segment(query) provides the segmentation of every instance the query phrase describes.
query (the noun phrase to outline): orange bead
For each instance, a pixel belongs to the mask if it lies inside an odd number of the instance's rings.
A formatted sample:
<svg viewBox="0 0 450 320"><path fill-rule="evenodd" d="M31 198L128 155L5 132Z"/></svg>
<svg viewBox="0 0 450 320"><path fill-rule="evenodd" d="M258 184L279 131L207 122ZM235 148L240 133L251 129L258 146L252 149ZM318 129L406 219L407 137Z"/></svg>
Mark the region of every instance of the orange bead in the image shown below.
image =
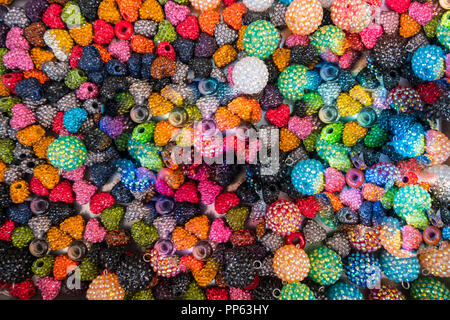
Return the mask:
<svg viewBox="0 0 450 320"><path fill-rule="evenodd" d="M185 178L181 170L170 170L170 171L166 178L165 179L166 184L171 188L175 190L177 189L184 183L185 179Z"/></svg>
<svg viewBox="0 0 450 320"><path fill-rule="evenodd" d="M3 81L0 81L0 96L5 97L10 95L10 91L5 85L4 87Z"/></svg>
<svg viewBox="0 0 450 320"><path fill-rule="evenodd" d="M140 8L142 4L142 0L116 0L117 4L118 4L120 13L123 19L130 22L134 22L138 20L139 14L139 8Z"/></svg>
<svg viewBox="0 0 450 320"><path fill-rule="evenodd" d="M147 53L151 53L153 52L155 47L153 41L141 35L133 35L131 39L131 49L135 52L143 54Z"/></svg>
<svg viewBox="0 0 450 320"><path fill-rule="evenodd" d="M176 227L172 233L173 243L174 241L174 246L176 250L186 250L193 247L197 242L198 240L196 237L183 228L181 227Z"/></svg>
<svg viewBox="0 0 450 320"><path fill-rule="evenodd" d="M93 28L92 24L88 23L86 23L78 27L73 28L69 30L69 33L72 38L78 45L82 46L86 46L92 43L94 37L93 32Z"/></svg>
<svg viewBox="0 0 450 320"><path fill-rule="evenodd" d="M301 281L308 276L308 273L310 268L310 264L308 256L303 249L291 244L292 245L286 245L278 249L275 254L273 258L273 270L277 277L284 281L291 283L297 282Z"/></svg>
<svg viewBox="0 0 450 320"><path fill-rule="evenodd" d="M59 250L67 248L72 242L72 238L56 227L51 227L47 233L48 242L51 249L52 250Z"/></svg>
<svg viewBox="0 0 450 320"><path fill-rule="evenodd" d="M215 63L217 67L221 68L229 64L234 61L237 57L237 53L233 46L232 46L228 44L221 47L213 54L213 58Z"/></svg>
<svg viewBox="0 0 450 320"><path fill-rule="evenodd" d="M103 20L112 24L115 24L119 22L122 18L116 4L115 0L103 0L100 4L98 8L98 15L99 19Z"/></svg>
<svg viewBox="0 0 450 320"><path fill-rule="evenodd" d="M53 269L53 275L56 280L62 280L64 279L77 267L78 263L69 258L67 254L63 254L56 257L54 262Z"/></svg>
<svg viewBox="0 0 450 320"><path fill-rule="evenodd" d="M160 22L165 19L164 18L164 13L162 7L158 1L156 0L145 0L145 1L142 5L139 10L139 13L140 19L148 20L152 20L156 22Z"/></svg>
<svg viewBox="0 0 450 320"><path fill-rule="evenodd" d="M18 180L13 182L10 186L10 196L12 201L17 204L18 203L22 203L27 199L30 194L29 186L27 182L24 180Z"/></svg>
<svg viewBox="0 0 450 320"><path fill-rule="evenodd" d="M242 51L244 50L243 41L245 33L245 29L246 30L248 26L246 25L244 25L239 29L238 34L238 39L236 43L236 47L238 50Z"/></svg>
<svg viewBox="0 0 450 320"><path fill-rule="evenodd" d="M219 264L212 259L209 259L201 270L193 273L194 278L197 282L199 286L204 287L205 287L210 284L215 277L219 269Z"/></svg>
<svg viewBox="0 0 450 320"><path fill-rule="evenodd" d="M101 57L103 63L106 63L112 59L111 55L108 50L99 44L93 44L93 46L97 48Z"/></svg>
<svg viewBox="0 0 450 320"><path fill-rule="evenodd" d="M246 8L244 4L236 2L232 4L223 9L222 14L225 23L235 30L239 30L241 28L242 24L242 18L243 16L246 12Z"/></svg>
<svg viewBox="0 0 450 320"><path fill-rule="evenodd" d="M323 192L329 197L333 210L336 212L340 210L340 209L344 207L344 206L338 196L332 193L327 192Z"/></svg>
<svg viewBox="0 0 450 320"><path fill-rule="evenodd" d="M70 217L64 220L60 225L60 230L68 234L73 238L78 240L82 238L85 227L85 222L82 216L80 215L75 215L77 216Z"/></svg>
<svg viewBox="0 0 450 320"><path fill-rule="evenodd" d="M39 80L40 83L43 84L50 80L46 74L39 70L35 69L32 70L23 72L25 78L29 78L33 77Z"/></svg>
<svg viewBox="0 0 450 320"><path fill-rule="evenodd" d="M154 140L156 145L161 146L165 146L170 140L176 136L179 130L180 129L174 126L168 121L164 120L157 123L154 132Z"/></svg>
<svg viewBox="0 0 450 320"><path fill-rule="evenodd" d="M236 115L243 120L247 121L251 121L253 119L252 115L256 108L260 108L259 102L257 100L250 98L249 99L245 97L241 96L234 99L228 104L228 108L232 113Z"/></svg>
<svg viewBox="0 0 450 320"><path fill-rule="evenodd" d="M288 66L289 66L291 59L290 54L290 50L285 48L277 48L273 54L272 57L274 63L277 67L280 72L281 72Z"/></svg>
<svg viewBox="0 0 450 320"><path fill-rule="evenodd" d="M217 109L215 115L215 119L219 130L223 131L228 130L230 130L236 127L240 124L241 120L238 116L233 114L230 110L225 107L222 106Z"/></svg>
<svg viewBox="0 0 450 320"><path fill-rule="evenodd" d="M108 273L97 276L89 285L89 287L86 293L86 298L89 300L123 300L125 296L125 290L121 287L116 274L114 273Z"/></svg>
<svg viewBox="0 0 450 320"><path fill-rule="evenodd" d="M33 150L36 156L41 159L47 159L47 151L48 147L56 138L52 136L45 136L35 144L33 146Z"/></svg>
<svg viewBox="0 0 450 320"><path fill-rule="evenodd" d="M32 146L38 142L45 134L45 130L39 125L31 125L17 132L16 136L18 141L25 146L31 147Z"/></svg>
<svg viewBox="0 0 450 320"><path fill-rule="evenodd" d="M201 270L204 266L204 262L196 259L195 258L192 254L188 254L181 257L180 260L179 264L180 270L187 270L185 271L191 270L192 272L196 272Z"/></svg>
<svg viewBox="0 0 450 320"><path fill-rule="evenodd" d="M41 182L44 187L48 189L52 189L59 183L60 179L59 173L59 169L56 168L48 164L43 164L36 167L33 172L34 176Z"/></svg>
<svg viewBox="0 0 450 320"><path fill-rule="evenodd" d="M7 168L7 166L4 162L0 160L0 182L4 182L5 181L4 176L4 174Z"/></svg>
<svg viewBox="0 0 450 320"><path fill-rule="evenodd" d="M408 38L413 36L417 34L421 29L421 27L419 23L410 17L407 13L403 13L400 17L400 25L399 32L400 36L404 38Z"/></svg>
<svg viewBox="0 0 450 320"><path fill-rule="evenodd" d="M30 56L34 64L36 69L41 70L42 66L42 64L48 61L54 61L56 60L54 54L50 51L42 49L38 47L35 47L30 50Z"/></svg>
<svg viewBox="0 0 450 320"><path fill-rule="evenodd" d="M215 25L219 23L221 20L221 14L215 11L205 11L199 15L198 21L199 23L200 29L211 36L215 35L214 34Z"/></svg>
<svg viewBox="0 0 450 320"><path fill-rule="evenodd" d="M155 92L150 95L150 96L148 100L148 104L152 115L155 116L161 116L166 114L170 112L174 107L174 105L159 94Z"/></svg>
<svg viewBox="0 0 450 320"><path fill-rule="evenodd" d="M202 216L195 217L188 221L185 225L185 229L189 232L197 236L197 238L201 239L205 239L209 236L208 235L210 227L210 221L206 215L202 215Z"/></svg>
<svg viewBox="0 0 450 320"><path fill-rule="evenodd" d="M280 129L280 142L279 146L280 148L283 152L287 152L293 150L299 146L301 141L301 140L288 129L284 127Z"/></svg>

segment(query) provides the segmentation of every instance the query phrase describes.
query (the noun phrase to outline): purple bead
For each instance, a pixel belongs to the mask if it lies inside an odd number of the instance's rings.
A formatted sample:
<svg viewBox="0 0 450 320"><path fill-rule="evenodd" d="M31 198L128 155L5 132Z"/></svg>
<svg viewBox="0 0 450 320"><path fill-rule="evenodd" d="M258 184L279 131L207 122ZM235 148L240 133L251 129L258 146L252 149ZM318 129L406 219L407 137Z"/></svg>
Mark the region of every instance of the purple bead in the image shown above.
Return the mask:
<svg viewBox="0 0 450 320"><path fill-rule="evenodd" d="M44 12L45 12L49 5L47 1L45 0L31 0L26 4L25 8L25 12L27 16L32 22L36 22L40 21L41 18Z"/></svg>
<svg viewBox="0 0 450 320"><path fill-rule="evenodd" d="M283 97L279 91L277 86L273 84L269 84L264 88L263 95L259 101L261 106L262 110L266 111L270 109L276 108L283 103Z"/></svg>
<svg viewBox="0 0 450 320"><path fill-rule="evenodd" d="M202 57L204 58L211 57L217 49L217 45L215 40L214 37L212 37L205 33L201 33L197 39L197 43L195 49L195 56L198 57Z"/></svg>

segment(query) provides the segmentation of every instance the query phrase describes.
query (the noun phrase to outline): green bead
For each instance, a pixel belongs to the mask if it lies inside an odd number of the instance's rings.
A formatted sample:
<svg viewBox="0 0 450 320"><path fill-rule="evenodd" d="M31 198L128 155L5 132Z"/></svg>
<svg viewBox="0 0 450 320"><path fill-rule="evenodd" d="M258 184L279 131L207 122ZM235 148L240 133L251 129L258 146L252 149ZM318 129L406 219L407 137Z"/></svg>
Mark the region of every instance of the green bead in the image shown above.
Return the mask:
<svg viewBox="0 0 450 320"><path fill-rule="evenodd" d="M132 133L132 139L141 143L146 143L152 141L154 132L156 125L157 124L153 121L149 121L151 122L143 123L135 127Z"/></svg>
<svg viewBox="0 0 450 320"><path fill-rule="evenodd" d="M158 31L154 38L154 42L156 46L161 42L168 42L170 43L176 40L177 36L177 34L173 25L167 20L164 20L159 23L158 27Z"/></svg>
<svg viewBox="0 0 450 320"><path fill-rule="evenodd" d="M3 56L9 51L5 48L0 48L0 75L2 75L6 73L7 69L3 62Z"/></svg>
<svg viewBox="0 0 450 320"><path fill-rule="evenodd" d="M344 127L345 127L344 123L340 122L334 122L336 123L329 124L323 128L320 135L320 139L331 144L336 143L341 141L343 134Z"/></svg>
<svg viewBox="0 0 450 320"><path fill-rule="evenodd" d="M183 300L207 300L203 291L200 287L196 282L192 282L189 286L184 295Z"/></svg>
<svg viewBox="0 0 450 320"><path fill-rule="evenodd" d="M18 248L23 248L27 246L34 239L34 235L30 227L26 226L19 226L21 227L16 227L13 231L11 238L11 241L14 246Z"/></svg>
<svg viewBox="0 0 450 320"><path fill-rule="evenodd" d="M339 28L333 25L327 25L320 28L312 34L310 44L317 49L319 53L323 52L329 49L336 54L342 55L345 48L345 40L344 42L346 36L344 32Z"/></svg>
<svg viewBox="0 0 450 320"><path fill-rule="evenodd" d="M22 100L18 97L16 96L7 96L9 97L4 97L0 98L0 111L3 112L7 113L10 116L12 116L11 110L12 108L15 104L19 104L21 101Z"/></svg>
<svg viewBox="0 0 450 320"><path fill-rule="evenodd" d="M200 121L202 118L201 112L200 111L196 105L188 105L184 107L186 108L185 109L188 114L188 117L190 121Z"/></svg>
<svg viewBox="0 0 450 320"><path fill-rule="evenodd" d="M131 157L137 161L139 161L140 165L154 171L159 172L163 167L163 163L160 156L160 148L153 144L143 144L131 138L128 141L128 151Z"/></svg>
<svg viewBox="0 0 450 320"><path fill-rule="evenodd" d="M76 137L72 136L62 136L53 141L49 146L47 150L47 156L52 165L56 167L64 170L69 171L76 169L82 165L86 161L87 157L87 153L86 148L82 141Z"/></svg>
<svg viewBox="0 0 450 320"><path fill-rule="evenodd" d="M302 282L296 282L298 283L294 283L286 284L282 289L280 295L279 300L316 300L315 296L311 289L306 285L301 283Z"/></svg>
<svg viewBox="0 0 450 320"><path fill-rule="evenodd" d="M329 143L322 139L318 139L316 146L316 150L318 155L329 164L329 166L333 167L341 171L346 172L352 168L352 164L348 155L348 149L343 144L339 143ZM334 134L334 132L331 133Z"/></svg>
<svg viewBox="0 0 450 320"><path fill-rule="evenodd" d="M277 49L280 38L279 33L273 24L265 20L259 20L252 23L245 29L243 40L243 45L244 49L249 56L253 56L261 59L265 59L269 57Z"/></svg>
<svg viewBox="0 0 450 320"><path fill-rule="evenodd" d="M118 105L118 114L120 115L128 113L134 105L135 103L133 96L128 92L122 92L114 95L114 99L117 101Z"/></svg>
<svg viewBox="0 0 450 320"><path fill-rule="evenodd" d="M141 290L134 294L131 298L131 300L155 300L154 296L153 295L151 290L149 289L147 290Z"/></svg>
<svg viewBox="0 0 450 320"><path fill-rule="evenodd" d="M143 247L148 246L152 244L157 241L159 237L156 229L153 225L151 226L148 225L141 221L140 221L133 223L131 227L131 235L134 240L138 245Z"/></svg>
<svg viewBox="0 0 450 320"><path fill-rule="evenodd" d="M88 80L88 78L86 74L83 70L77 69L71 69L68 73L65 78L65 83L67 87L73 90L78 89L80 86L82 84Z"/></svg>
<svg viewBox="0 0 450 320"><path fill-rule="evenodd" d="M450 11L448 11L443 14L441 19L437 27L436 34L437 38L441 44L447 48L448 49L450 49Z"/></svg>
<svg viewBox="0 0 450 320"><path fill-rule="evenodd" d="M307 93L303 96L303 100L305 101L306 105L306 111L307 115L311 115L317 113L319 110L324 104L321 96L318 92L314 91Z"/></svg>
<svg viewBox="0 0 450 320"><path fill-rule="evenodd" d="M80 7L78 5L75 1L69 1L65 5L61 14L61 18L66 24L69 29L75 28L80 26L86 23L86 20L81 13Z"/></svg>
<svg viewBox="0 0 450 320"><path fill-rule="evenodd" d="M8 138L0 138L0 159L7 164L11 164L15 159L14 152L15 145L14 141Z"/></svg>
<svg viewBox="0 0 450 320"><path fill-rule="evenodd" d="M313 131L309 136L302 140L304 146L306 151L309 152L314 152L316 148L316 143L319 135L319 131L317 130L318 131Z"/></svg>
<svg viewBox="0 0 450 320"><path fill-rule="evenodd" d="M167 0L158 0L159 3L163 6L169 1Z"/></svg>
<svg viewBox="0 0 450 320"><path fill-rule="evenodd" d="M425 33L428 38L432 38L436 37L437 28L440 21L440 17L438 16L434 16L425 26L424 24L423 29Z"/></svg>
<svg viewBox="0 0 450 320"><path fill-rule="evenodd" d="M398 190L398 188L394 186L387 190L380 200L381 203L384 209L388 209L388 210L392 208L393 204L394 197Z"/></svg>
<svg viewBox="0 0 450 320"><path fill-rule="evenodd" d="M245 222L250 212L249 207L240 206L239 207L235 207L228 210L225 216L225 218L229 226L234 230L243 230L244 228Z"/></svg>
<svg viewBox="0 0 450 320"><path fill-rule="evenodd" d="M343 269L342 265L342 261L339 255L334 251L326 247L320 247L311 251L308 255L310 263L310 267L309 276L314 281L319 284L324 285L329 285L333 284L338 281L342 273Z"/></svg>
<svg viewBox="0 0 450 320"><path fill-rule="evenodd" d="M96 278L97 275L99 275L99 271L97 265L87 258L85 258L81 263L79 266L80 274L80 280L83 281L91 281Z"/></svg>
<svg viewBox="0 0 450 320"><path fill-rule="evenodd" d="M125 211L124 207L118 206L119 205L115 205L105 209L101 212L100 217L101 221L105 228L109 231L118 229L123 216L124 216Z"/></svg>
<svg viewBox="0 0 450 320"><path fill-rule="evenodd" d="M305 87L307 84L307 68L302 65L291 65L284 70L283 71L278 78L278 88L281 94L286 98L294 101L302 98L304 94Z"/></svg>
<svg viewBox="0 0 450 320"><path fill-rule="evenodd" d="M393 201L393 207L396 214L407 222L406 223L420 229L424 229L429 226L429 222L426 213L431 207L431 202L432 202L430 194L422 187L418 185L408 185L400 189L395 195Z"/></svg>
<svg viewBox="0 0 450 320"><path fill-rule="evenodd" d="M55 260L55 257L51 255L48 255L35 260L32 266L32 272L37 276L41 278L50 275L53 269L53 265Z"/></svg>
<svg viewBox="0 0 450 320"><path fill-rule="evenodd" d="M410 291L410 295L412 299L417 300L450 300L450 291L443 282L431 277L423 278L417 280L412 283Z"/></svg>
<svg viewBox="0 0 450 320"><path fill-rule="evenodd" d="M384 130L380 128L378 124L375 124L370 130L370 131L366 136L364 139L365 146L373 148L382 147L388 140L388 133Z"/></svg>
<svg viewBox="0 0 450 320"><path fill-rule="evenodd" d="M128 141L131 136L131 132L129 130L122 132L114 141L117 149L119 152L123 152L127 150L128 142Z"/></svg>

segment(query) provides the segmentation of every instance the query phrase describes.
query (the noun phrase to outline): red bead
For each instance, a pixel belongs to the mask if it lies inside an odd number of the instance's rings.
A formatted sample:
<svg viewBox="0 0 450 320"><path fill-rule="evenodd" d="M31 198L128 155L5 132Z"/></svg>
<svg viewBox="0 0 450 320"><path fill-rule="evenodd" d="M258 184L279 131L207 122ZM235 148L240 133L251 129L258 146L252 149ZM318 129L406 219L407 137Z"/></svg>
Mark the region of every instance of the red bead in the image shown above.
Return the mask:
<svg viewBox="0 0 450 320"><path fill-rule="evenodd" d="M93 25L94 31L94 42L97 44L109 44L114 38L114 30L112 26L107 22L103 20L96 20Z"/></svg>
<svg viewBox="0 0 450 320"><path fill-rule="evenodd" d="M90 208L91 212L95 214L99 214L105 209L111 206L115 203L115 200L110 193L105 192L101 192L96 194L91 198L90 204Z"/></svg>
<svg viewBox="0 0 450 320"><path fill-rule="evenodd" d="M56 187L52 189L49 195L49 197L50 201L54 202L58 202L73 203L75 199L72 189L72 188L71 184L67 181L61 181Z"/></svg>
<svg viewBox="0 0 450 320"><path fill-rule="evenodd" d="M3 85L9 89L12 93L16 94L15 88L18 82L19 82L24 79L24 77L22 73L14 72L16 73L10 73L3 75L2 80Z"/></svg>
<svg viewBox="0 0 450 320"><path fill-rule="evenodd" d="M156 54L160 56L163 56L170 59L174 61L176 60L176 53L173 47L170 43L166 42L162 42L157 46L156 50Z"/></svg>
<svg viewBox="0 0 450 320"><path fill-rule="evenodd" d="M42 21L49 27L53 29L65 29L65 24L62 20L61 18L61 14L63 10L63 7L57 4L51 4L47 9L42 16Z"/></svg>
<svg viewBox="0 0 450 320"><path fill-rule="evenodd" d="M440 94L439 89L439 87L434 83L436 82L429 82L425 84L418 85L416 89L421 99L422 100L428 104L434 104L437 100Z"/></svg>
<svg viewBox="0 0 450 320"><path fill-rule="evenodd" d="M300 210L300 213L306 217L311 219L315 217L318 212L319 208L319 203L315 197L314 196L310 196L304 199L298 199L296 203Z"/></svg>
<svg viewBox="0 0 450 320"><path fill-rule="evenodd" d="M228 291L224 288L212 287L206 289L206 294L207 300L229 300L229 296Z"/></svg>
<svg viewBox="0 0 450 320"><path fill-rule="evenodd" d="M243 288L245 290L252 290L256 288L258 286L260 279L258 275L256 275L252 283L248 286Z"/></svg>
<svg viewBox="0 0 450 320"><path fill-rule="evenodd" d="M73 68L78 68L78 63L82 55L83 49L84 48L78 45L77 45L75 46L74 46L71 52L69 63L72 69Z"/></svg>
<svg viewBox="0 0 450 320"><path fill-rule="evenodd" d="M192 181L189 181L184 183L181 187L176 190L174 197L175 201L179 202L183 202L185 201L193 203L197 203L201 200L200 199L196 184Z"/></svg>
<svg viewBox="0 0 450 320"><path fill-rule="evenodd" d="M64 113L62 112L58 112L54 119L53 120L52 129L57 135L64 127L63 123L63 119Z"/></svg>
<svg viewBox="0 0 450 320"><path fill-rule="evenodd" d="M236 206L240 203L240 199L239 198L235 193L230 192L226 192L221 194L216 198L215 205L215 209L218 214L224 214L230 209Z"/></svg>
<svg viewBox="0 0 450 320"><path fill-rule="evenodd" d="M31 278L29 278L24 281L19 283L17 283L10 287L9 292L11 295L17 297L22 300L28 300L34 296L36 292L33 282Z"/></svg>
<svg viewBox="0 0 450 320"><path fill-rule="evenodd" d="M184 21L177 25L176 30L178 34L184 38L191 40L194 40L198 38L199 34L199 27L198 22L195 16L191 15L184 20Z"/></svg>
<svg viewBox="0 0 450 320"><path fill-rule="evenodd" d="M11 241L11 239L12 233L15 227L15 223L11 220L6 220L6 222L0 228L0 240L9 241L7 242Z"/></svg>
<svg viewBox="0 0 450 320"><path fill-rule="evenodd" d="M49 190L43 186L41 181L35 177L33 176L30 181L29 187L31 192L32 192L37 195L42 196L46 196L49 194Z"/></svg>
<svg viewBox="0 0 450 320"><path fill-rule="evenodd" d="M305 240L304 235L300 232L295 232L293 233L292 233L286 237L286 244L291 244L298 245L302 250L305 246Z"/></svg>
<svg viewBox="0 0 450 320"><path fill-rule="evenodd" d="M125 40L129 39L132 35L134 31L133 26L129 21L123 20L117 23L114 28L114 31L116 35L119 39Z"/></svg>

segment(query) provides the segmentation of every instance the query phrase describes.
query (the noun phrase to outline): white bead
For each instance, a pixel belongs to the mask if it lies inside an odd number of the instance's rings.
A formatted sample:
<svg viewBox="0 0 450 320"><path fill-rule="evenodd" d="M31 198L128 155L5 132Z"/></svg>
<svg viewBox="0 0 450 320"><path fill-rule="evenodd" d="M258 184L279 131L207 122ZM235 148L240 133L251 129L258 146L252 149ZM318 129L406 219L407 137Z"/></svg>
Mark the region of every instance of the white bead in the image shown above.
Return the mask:
<svg viewBox="0 0 450 320"><path fill-rule="evenodd" d="M234 87L240 91L245 94L256 94L262 91L266 85L268 81L268 76L269 76L267 68L263 61L255 57L245 57L236 63L232 72L232 78L234 83Z"/></svg>

